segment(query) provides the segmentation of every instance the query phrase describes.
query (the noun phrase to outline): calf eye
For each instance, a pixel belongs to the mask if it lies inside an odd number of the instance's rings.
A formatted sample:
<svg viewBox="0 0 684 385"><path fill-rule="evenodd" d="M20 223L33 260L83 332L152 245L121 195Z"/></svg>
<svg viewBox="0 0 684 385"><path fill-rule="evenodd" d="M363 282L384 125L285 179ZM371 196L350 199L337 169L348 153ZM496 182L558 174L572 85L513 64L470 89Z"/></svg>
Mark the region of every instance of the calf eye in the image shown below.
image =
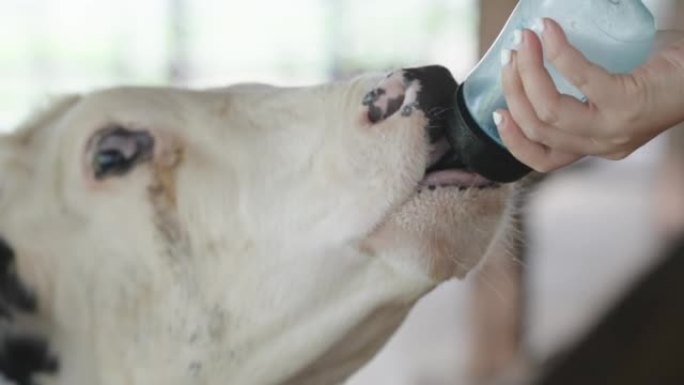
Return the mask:
<svg viewBox="0 0 684 385"><path fill-rule="evenodd" d="M95 139L93 154L92 165L96 179L102 179L113 176L120 176L125 174L134 168L134 166L151 158L153 153L154 145L154 139L147 131L133 131L120 127L117 127L104 130Z"/></svg>

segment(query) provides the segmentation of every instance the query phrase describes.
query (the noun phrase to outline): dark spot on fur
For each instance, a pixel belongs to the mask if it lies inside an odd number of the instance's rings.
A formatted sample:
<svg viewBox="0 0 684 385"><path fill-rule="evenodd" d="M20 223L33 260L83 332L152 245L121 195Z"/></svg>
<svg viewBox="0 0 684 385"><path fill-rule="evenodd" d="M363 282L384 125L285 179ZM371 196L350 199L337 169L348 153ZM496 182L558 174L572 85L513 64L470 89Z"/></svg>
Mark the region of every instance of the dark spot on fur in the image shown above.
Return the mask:
<svg viewBox="0 0 684 385"><path fill-rule="evenodd" d="M189 371L192 376L198 376L202 369L202 364L201 362L193 361L195 362L191 362L188 368Z"/></svg>
<svg viewBox="0 0 684 385"><path fill-rule="evenodd" d="M57 371L58 367L56 358L50 354L46 339L33 335L13 334L17 313L31 313L36 311L37 301L35 297L22 283L16 271L15 251L0 237L0 317L6 320L0 324L0 375L18 385L33 385L32 376L37 373L52 373Z"/></svg>
<svg viewBox="0 0 684 385"><path fill-rule="evenodd" d="M20 281L15 269L15 255L13 250L5 241L0 238L0 317L4 316L6 318L10 316L13 310L17 310L25 312L35 312L37 305L37 301L33 295Z"/></svg>
<svg viewBox="0 0 684 385"><path fill-rule="evenodd" d="M50 354L47 343L44 339L32 336L12 336L4 340L0 346L0 372L7 379L15 382L19 385L33 385L32 376L37 373L55 373L58 369L58 361Z"/></svg>
<svg viewBox="0 0 684 385"><path fill-rule="evenodd" d="M376 88L366 94L362 102L362 105L367 106L369 106L376 102L380 97L386 93L385 89L380 88Z"/></svg>

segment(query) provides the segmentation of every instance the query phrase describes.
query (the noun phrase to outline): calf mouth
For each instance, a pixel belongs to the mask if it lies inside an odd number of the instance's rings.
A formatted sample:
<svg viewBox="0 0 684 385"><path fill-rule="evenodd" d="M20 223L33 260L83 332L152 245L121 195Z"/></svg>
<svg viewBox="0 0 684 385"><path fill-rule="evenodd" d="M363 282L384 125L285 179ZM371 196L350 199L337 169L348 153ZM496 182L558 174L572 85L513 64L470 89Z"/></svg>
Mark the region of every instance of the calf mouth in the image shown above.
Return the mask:
<svg viewBox="0 0 684 385"><path fill-rule="evenodd" d="M456 188L460 190L478 189L480 190L498 188L500 185L468 169L459 155L458 150L453 147L447 139L448 121L449 114L455 107L458 84L448 69L442 66L429 66L405 69L391 73L363 98L363 103L368 109L368 121L372 124L376 124L399 112L403 116L409 116L416 110L421 110L427 118L426 132L430 142L431 150L425 173L417 187L420 192L425 188L432 191L441 188Z"/></svg>

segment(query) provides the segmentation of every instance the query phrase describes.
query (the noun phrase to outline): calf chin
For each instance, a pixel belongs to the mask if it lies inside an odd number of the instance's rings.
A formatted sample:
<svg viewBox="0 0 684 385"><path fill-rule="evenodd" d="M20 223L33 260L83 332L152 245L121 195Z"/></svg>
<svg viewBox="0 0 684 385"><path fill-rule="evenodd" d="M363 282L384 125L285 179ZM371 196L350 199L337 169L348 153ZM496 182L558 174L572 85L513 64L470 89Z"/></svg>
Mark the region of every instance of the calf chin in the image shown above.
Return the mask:
<svg viewBox="0 0 684 385"><path fill-rule="evenodd" d="M391 214L361 245L365 251L402 264L410 265L415 272L421 272L436 283L452 278L464 278L485 256L491 244L498 238L507 236L508 218L507 206L513 186L502 186L499 191L478 192L474 191L463 193L459 200L454 201L454 192L447 189L420 193L410 199L396 211Z"/></svg>

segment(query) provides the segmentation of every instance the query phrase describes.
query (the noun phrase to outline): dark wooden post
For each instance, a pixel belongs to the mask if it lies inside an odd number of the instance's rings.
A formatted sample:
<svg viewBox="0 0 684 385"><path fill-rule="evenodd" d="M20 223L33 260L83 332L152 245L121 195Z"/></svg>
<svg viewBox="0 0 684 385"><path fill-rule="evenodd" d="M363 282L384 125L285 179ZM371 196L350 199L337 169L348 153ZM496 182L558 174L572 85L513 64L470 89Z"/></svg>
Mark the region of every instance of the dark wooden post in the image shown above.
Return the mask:
<svg viewBox="0 0 684 385"><path fill-rule="evenodd" d="M483 55L498 35L505 22L519 0L479 0L480 15L479 32L479 39L480 55Z"/></svg>
<svg viewBox="0 0 684 385"><path fill-rule="evenodd" d="M665 239L669 239L684 231L684 123L669 130L668 135L668 141L661 172L658 176L657 188L658 198L656 202L658 223ZM684 2L672 0L662 27L680 31L684 31Z"/></svg>

